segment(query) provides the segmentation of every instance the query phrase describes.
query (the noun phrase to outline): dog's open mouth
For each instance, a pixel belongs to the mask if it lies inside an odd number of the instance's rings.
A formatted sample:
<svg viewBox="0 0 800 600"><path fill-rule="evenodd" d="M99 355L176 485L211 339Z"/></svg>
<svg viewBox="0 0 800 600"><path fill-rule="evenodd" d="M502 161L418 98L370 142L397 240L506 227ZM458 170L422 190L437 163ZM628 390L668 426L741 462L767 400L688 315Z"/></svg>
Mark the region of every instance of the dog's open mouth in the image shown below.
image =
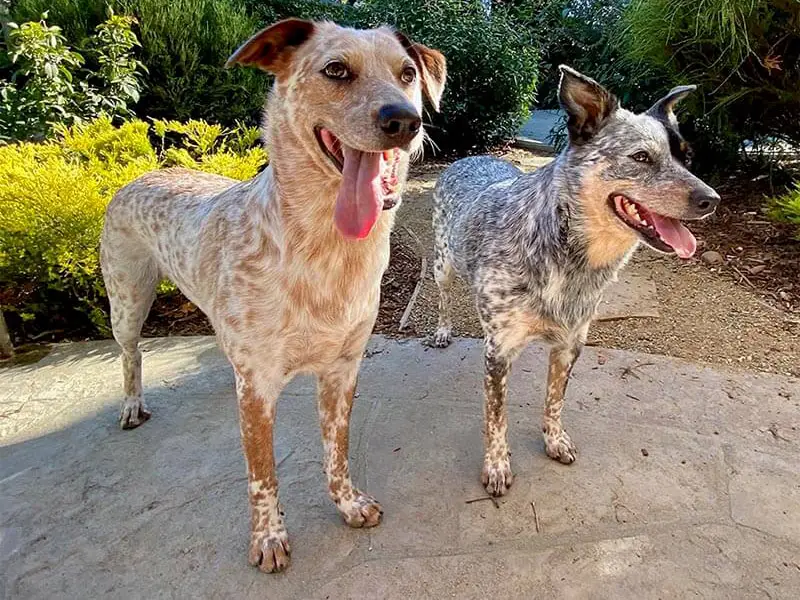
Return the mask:
<svg viewBox="0 0 800 600"><path fill-rule="evenodd" d="M362 239L368 235L383 210L395 208L399 198L399 169L401 154L398 148L377 152L365 152L345 145L331 131L317 126L315 133L321 149L342 175L342 182L338 193L334 216L335 223L343 235L349 238Z"/></svg>
<svg viewBox="0 0 800 600"><path fill-rule="evenodd" d="M644 206L620 194L614 194L608 199L619 219L629 227L637 232L642 240L656 250L667 253L675 253L680 257L685 259L689 258L695 253L697 244L695 237L678 219L657 214Z"/></svg>

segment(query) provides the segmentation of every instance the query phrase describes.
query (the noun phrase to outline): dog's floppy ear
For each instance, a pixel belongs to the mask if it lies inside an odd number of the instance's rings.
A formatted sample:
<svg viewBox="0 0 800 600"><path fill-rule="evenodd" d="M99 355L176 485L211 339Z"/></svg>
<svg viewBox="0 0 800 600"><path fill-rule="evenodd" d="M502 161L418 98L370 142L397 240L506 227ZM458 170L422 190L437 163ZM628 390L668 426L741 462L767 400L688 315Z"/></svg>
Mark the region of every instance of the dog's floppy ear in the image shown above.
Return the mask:
<svg viewBox="0 0 800 600"><path fill-rule="evenodd" d="M679 86L674 88L658 101L645 113L663 122L676 130L678 126L677 118L674 113L674 107L687 96L697 89L697 85Z"/></svg>
<svg viewBox="0 0 800 600"><path fill-rule="evenodd" d="M286 65L292 50L304 43L314 31L314 22L294 18L290 18L276 23L257 33L238 48L227 61L225 66L230 67L236 64L247 66L254 66L266 71L277 73Z"/></svg>
<svg viewBox="0 0 800 600"><path fill-rule="evenodd" d="M412 41L402 33L394 32L397 38L417 65L420 72L423 91L436 112L439 112L439 105L446 81L446 60L443 54L436 50Z"/></svg>
<svg viewBox="0 0 800 600"><path fill-rule="evenodd" d="M610 116L620 106L617 98L596 81L562 64L559 68L561 75L559 86L559 100L568 117L568 129L571 143L581 144L592 138L602 127Z"/></svg>

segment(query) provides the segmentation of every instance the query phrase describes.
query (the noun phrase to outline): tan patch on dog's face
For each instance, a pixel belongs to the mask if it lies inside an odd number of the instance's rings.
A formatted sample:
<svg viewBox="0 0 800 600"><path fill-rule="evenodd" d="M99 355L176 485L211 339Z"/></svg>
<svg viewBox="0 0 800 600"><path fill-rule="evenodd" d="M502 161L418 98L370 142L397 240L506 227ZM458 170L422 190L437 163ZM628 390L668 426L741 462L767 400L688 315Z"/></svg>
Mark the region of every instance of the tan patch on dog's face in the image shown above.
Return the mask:
<svg viewBox="0 0 800 600"><path fill-rule="evenodd" d="M587 255L590 266L594 268L601 268L618 262L635 247L639 239L635 232L620 221L608 204L609 196L614 193L625 193L630 187L630 182L623 180L609 180L599 177L605 166L601 164L584 176L578 199L582 209L583 221L582 225L587 243Z"/></svg>

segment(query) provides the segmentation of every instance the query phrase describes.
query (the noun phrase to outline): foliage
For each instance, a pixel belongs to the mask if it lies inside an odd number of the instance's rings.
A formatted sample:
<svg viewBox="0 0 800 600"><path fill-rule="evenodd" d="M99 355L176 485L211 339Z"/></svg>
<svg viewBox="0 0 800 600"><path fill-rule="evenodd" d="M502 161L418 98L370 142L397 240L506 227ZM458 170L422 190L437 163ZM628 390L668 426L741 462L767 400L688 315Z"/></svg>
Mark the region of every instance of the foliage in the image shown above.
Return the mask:
<svg viewBox="0 0 800 600"><path fill-rule="evenodd" d="M141 59L148 69L148 87L138 105L139 112L156 118L212 120L230 126L239 121L254 123L263 104L269 78L253 69L221 69L227 57L259 28L286 16L333 20L341 24L364 27L386 24L397 26L414 39L442 50L448 58L450 75L443 104L443 115L433 115L429 131L435 143L447 150L465 150L489 146L513 136L533 100L537 74L537 55L530 35L499 7L488 20L478 0L410 0L400 3L387 0L363 0L356 3L326 2L319 0L87 0L17 0L11 15L17 19L32 18L48 7L51 21L64 28L72 40L81 40L95 23L106 1L121 13L136 17L142 46Z"/></svg>
<svg viewBox="0 0 800 600"><path fill-rule="evenodd" d="M93 103L92 114L97 115L103 113L125 117L135 116L127 105L139 102L142 86L139 79L142 71L147 71L143 64L134 57L133 50L141 45L132 29L137 20L128 16L118 16L110 12L109 19L97 26L97 34L88 41L98 65L97 76L104 84L100 92L86 90L86 96Z"/></svg>
<svg viewBox="0 0 800 600"><path fill-rule="evenodd" d="M797 238L800 239L800 181L796 181L793 188L783 195L770 200L769 205L769 215L776 220L797 225Z"/></svg>
<svg viewBox="0 0 800 600"><path fill-rule="evenodd" d="M543 108L554 108L558 107L557 90L559 78L558 65L566 64L596 79L614 91L624 106L636 110L644 110L670 86L661 69L626 60L622 31L622 13L631 0L513 0L507 4L515 19L528 28L541 54L538 105Z"/></svg>
<svg viewBox="0 0 800 600"><path fill-rule="evenodd" d="M17 20L36 18L44 10L49 10L49 21L60 26L71 41L79 44L100 21L106 5L110 5L117 13L133 16L138 23L142 62L148 68L147 86L137 107L139 113L158 118L213 120L232 127L237 121L256 122L264 102L268 79L263 73L244 69L223 69L225 62L232 52L258 29L258 20L248 15L242 0L20 0L13 6L12 15Z"/></svg>
<svg viewBox="0 0 800 600"><path fill-rule="evenodd" d="M443 150L463 152L484 149L513 137L522 121L526 118L535 95L538 59L532 37L503 8L495 8L489 19L478 0L362 0L353 6L306 0L270 0L250 3L265 23L290 16L317 19L329 19L345 25L371 27L388 24L403 32L415 41L434 47L444 53L448 61L448 80L439 115L431 114L428 131L434 143Z"/></svg>
<svg viewBox="0 0 800 600"><path fill-rule="evenodd" d="M766 137L800 144L800 122L797 118L797 107L800 102L800 0L708 0L698 3L693 0L633 0L624 14L626 51L631 60L666 70L672 79L698 84L701 88L688 105L693 115L697 137L712 141L709 155L718 159L718 164L730 166L744 140L763 141Z"/></svg>
<svg viewBox="0 0 800 600"><path fill-rule="evenodd" d="M16 68L9 81L3 80L0 86L0 139L16 139L44 135L60 122L73 120L79 104L73 84L73 73L83 62L82 57L65 46L65 40L57 26L50 27L43 21L29 22L18 26L13 22L8 24L8 62Z"/></svg>
<svg viewBox="0 0 800 600"><path fill-rule="evenodd" d="M133 120L116 127L107 116L93 122L59 129L56 139L45 143L21 143L0 147L0 290L0 302L11 327L28 331L57 328L88 332L104 331L107 323L105 295L98 264L98 244L106 205L118 189L148 171L164 166L182 165L241 179L252 178L268 159L262 148L252 146L259 138L253 130L236 132L199 122L179 123L155 122L152 128L161 141L157 149L150 141L151 127L143 121Z"/></svg>
<svg viewBox="0 0 800 600"><path fill-rule="evenodd" d="M94 118L104 113L116 117L131 117L130 105L138 100L141 87L140 77L144 67L133 57L133 49L139 44L131 29L135 21L129 17L116 16L111 13L108 19L97 27L97 33L88 39L88 51L99 66L97 71L79 70L86 58L68 47L59 27L48 25L44 19L18 24L12 22L8 23L7 59L11 77L0 81L0 140L39 139L46 137L60 124L71 124Z"/></svg>

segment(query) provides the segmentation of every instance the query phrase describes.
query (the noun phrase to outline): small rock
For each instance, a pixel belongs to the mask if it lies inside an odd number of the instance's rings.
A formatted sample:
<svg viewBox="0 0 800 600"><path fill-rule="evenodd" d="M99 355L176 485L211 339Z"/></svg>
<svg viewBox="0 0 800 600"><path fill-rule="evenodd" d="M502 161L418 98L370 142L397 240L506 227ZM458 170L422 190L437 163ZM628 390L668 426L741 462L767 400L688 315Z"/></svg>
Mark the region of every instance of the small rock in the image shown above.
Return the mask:
<svg viewBox="0 0 800 600"><path fill-rule="evenodd" d="M599 365L603 365L606 364L607 360L607 358L606 356L602 354L598 354L597 361Z"/></svg>
<svg viewBox="0 0 800 600"><path fill-rule="evenodd" d="M766 269L766 266L762 264L763 265L758 265L754 266L749 269L748 270L750 274L755 275L759 273L760 273Z"/></svg>
<svg viewBox="0 0 800 600"><path fill-rule="evenodd" d="M780 298L785 301L787 301L792 297L786 292L781 290L778 295L779 295Z"/></svg>
<svg viewBox="0 0 800 600"><path fill-rule="evenodd" d="M642 448L641 451L642 455L645 457L649 456L649 453L647 449L646 448Z"/></svg>
<svg viewBox="0 0 800 600"><path fill-rule="evenodd" d="M701 256L702 261L708 264L714 265L715 264L719 264L723 262L723 257L719 252L713 251L705 251Z"/></svg>

